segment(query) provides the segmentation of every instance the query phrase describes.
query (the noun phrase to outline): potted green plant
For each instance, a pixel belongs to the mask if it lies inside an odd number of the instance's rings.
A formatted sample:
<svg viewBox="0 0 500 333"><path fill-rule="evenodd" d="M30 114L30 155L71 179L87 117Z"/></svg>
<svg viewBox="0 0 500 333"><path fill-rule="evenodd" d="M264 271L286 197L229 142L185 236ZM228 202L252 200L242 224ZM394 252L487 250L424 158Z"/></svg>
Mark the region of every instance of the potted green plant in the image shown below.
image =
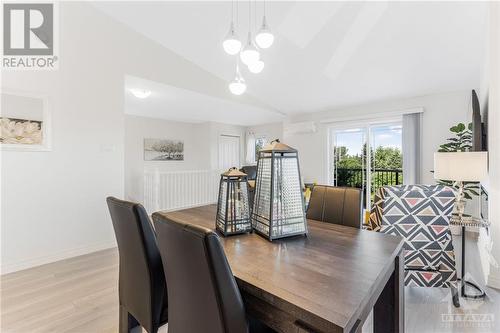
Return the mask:
<svg viewBox="0 0 500 333"><path fill-rule="evenodd" d="M451 127L450 131L455 135L449 138L448 138L446 143L440 145L439 152L461 152L469 151L472 147L472 123L470 123L466 126L463 122ZM476 182L464 182L464 197L471 200L473 195L478 196L479 186ZM458 187L454 185L453 181L440 180L438 182L439 184L451 186L458 189Z"/></svg>

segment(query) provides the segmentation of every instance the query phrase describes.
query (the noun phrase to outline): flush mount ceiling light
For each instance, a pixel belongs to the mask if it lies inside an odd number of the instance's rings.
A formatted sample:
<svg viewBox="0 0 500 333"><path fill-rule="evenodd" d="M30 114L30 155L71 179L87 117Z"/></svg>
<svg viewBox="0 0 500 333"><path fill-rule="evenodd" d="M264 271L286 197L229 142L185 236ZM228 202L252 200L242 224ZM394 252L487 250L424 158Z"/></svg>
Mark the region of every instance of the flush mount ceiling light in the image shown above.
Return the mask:
<svg viewBox="0 0 500 333"><path fill-rule="evenodd" d="M130 89L130 92L136 97L142 99L144 99L150 96L151 95L151 91L150 90L142 89Z"/></svg>
<svg viewBox="0 0 500 333"><path fill-rule="evenodd" d="M229 91L235 95L239 95L243 94L246 90L246 84L244 79L241 75L238 64L237 63L236 71L236 75L233 81L229 84Z"/></svg>

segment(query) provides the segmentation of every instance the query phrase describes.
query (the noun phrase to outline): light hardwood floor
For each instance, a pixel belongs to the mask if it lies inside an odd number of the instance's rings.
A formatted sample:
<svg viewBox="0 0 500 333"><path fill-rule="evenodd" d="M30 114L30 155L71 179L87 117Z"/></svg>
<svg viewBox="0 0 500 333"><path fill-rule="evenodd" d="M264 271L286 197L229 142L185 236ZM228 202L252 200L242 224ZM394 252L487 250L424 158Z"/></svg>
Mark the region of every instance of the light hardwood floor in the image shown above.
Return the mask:
<svg viewBox="0 0 500 333"><path fill-rule="evenodd" d="M109 333L118 331L118 299L117 290L118 268L118 254L116 249L110 249L2 276L1 281L1 333L61 332L84 333L97 332ZM461 299L462 306L459 310L453 307L449 290L432 288L406 288L405 293L406 331L410 333L473 332L500 332L500 291L487 288L488 298L484 301L467 301ZM450 313L457 314L477 314L493 316L493 322L468 321L464 322L444 322L442 316ZM477 260L477 248L472 240L468 240L468 269L477 279L480 275ZM371 332L373 327L370 317L363 327L363 332ZM459 237L455 237L457 241L455 251L460 254ZM168 327L162 327L161 332L166 333ZM468 316L469 321L475 319ZM479 279L479 284L485 284Z"/></svg>

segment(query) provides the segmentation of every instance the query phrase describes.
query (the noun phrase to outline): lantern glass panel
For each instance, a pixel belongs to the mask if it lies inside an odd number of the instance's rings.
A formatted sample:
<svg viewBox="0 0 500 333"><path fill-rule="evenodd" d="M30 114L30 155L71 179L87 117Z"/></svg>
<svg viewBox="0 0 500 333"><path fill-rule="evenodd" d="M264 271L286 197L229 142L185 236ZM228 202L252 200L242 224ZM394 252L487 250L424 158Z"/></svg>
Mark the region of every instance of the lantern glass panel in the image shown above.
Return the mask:
<svg viewBox="0 0 500 333"><path fill-rule="evenodd" d="M279 157L275 160L274 177L273 200L273 218L276 222L271 230L273 237L284 234L301 233L305 232L304 213L303 201L298 170L297 158Z"/></svg>
<svg viewBox="0 0 500 333"><path fill-rule="evenodd" d="M227 184L228 183L223 180L222 179L220 183L219 194L218 208L217 217L217 228L220 230L225 230L226 205L227 195Z"/></svg>
<svg viewBox="0 0 500 333"><path fill-rule="evenodd" d="M297 151L277 141L275 145L261 151L259 153L255 196L252 214L252 223L253 227L257 232L266 236L271 240L277 238L307 233L307 226L305 217L303 196L302 192Z"/></svg>
<svg viewBox="0 0 500 333"><path fill-rule="evenodd" d="M222 174L220 184L218 205L216 221L216 227L223 235L227 235L247 232L251 231L251 227L248 196L248 189L246 175L242 173L242 176L227 176L228 173Z"/></svg>
<svg viewBox="0 0 500 333"><path fill-rule="evenodd" d="M258 179L257 179L259 191L257 198L258 199L254 201L257 205L257 207L254 207L260 216L269 220L271 195L270 191L271 187L271 158L266 159L260 159L257 167L258 173Z"/></svg>

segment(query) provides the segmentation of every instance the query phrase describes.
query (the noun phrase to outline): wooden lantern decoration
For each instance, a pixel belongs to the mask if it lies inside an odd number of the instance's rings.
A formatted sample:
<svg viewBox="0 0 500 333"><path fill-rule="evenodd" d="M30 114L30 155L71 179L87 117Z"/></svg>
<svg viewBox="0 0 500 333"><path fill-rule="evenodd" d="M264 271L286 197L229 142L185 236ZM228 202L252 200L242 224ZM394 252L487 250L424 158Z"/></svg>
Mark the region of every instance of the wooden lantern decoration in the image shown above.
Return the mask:
<svg viewBox="0 0 500 333"><path fill-rule="evenodd" d="M225 236L236 234L244 233L252 231L250 216L249 197L246 174L233 167L221 174L216 219L216 229Z"/></svg>
<svg viewBox="0 0 500 333"><path fill-rule="evenodd" d="M252 213L252 226L256 232L271 240L284 237L307 234L307 224L305 214L299 166L298 151L277 140L275 140L259 151L255 195Z"/></svg>

